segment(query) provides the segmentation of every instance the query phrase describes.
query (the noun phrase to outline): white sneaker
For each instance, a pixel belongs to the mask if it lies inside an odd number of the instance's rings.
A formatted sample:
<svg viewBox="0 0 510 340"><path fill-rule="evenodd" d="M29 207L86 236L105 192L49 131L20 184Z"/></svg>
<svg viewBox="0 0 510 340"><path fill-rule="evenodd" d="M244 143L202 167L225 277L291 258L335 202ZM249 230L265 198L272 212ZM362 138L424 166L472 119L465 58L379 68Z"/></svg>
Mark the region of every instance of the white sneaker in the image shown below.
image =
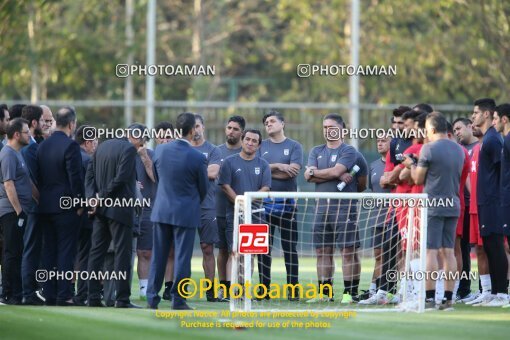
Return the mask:
<svg viewBox="0 0 510 340"><path fill-rule="evenodd" d="M467 303L472 301L478 298L481 294L480 292L476 292L474 293L470 292L465 298L461 299L460 300L459 302L468 304Z"/></svg>
<svg viewBox="0 0 510 340"><path fill-rule="evenodd" d="M362 300L357 303L360 305L384 305L388 303L387 293L383 291L379 290L376 294L373 295L369 298L365 300Z"/></svg>
<svg viewBox="0 0 510 340"><path fill-rule="evenodd" d="M472 306L479 307L483 307L490 302L495 298L496 298L496 295L488 294L490 295L486 295L482 301L478 303L472 305Z"/></svg>
<svg viewBox="0 0 510 340"><path fill-rule="evenodd" d="M466 305L473 305L478 304L484 301L486 297L491 295L490 292L483 292L475 299L466 303Z"/></svg>
<svg viewBox="0 0 510 340"><path fill-rule="evenodd" d="M498 293L491 301L484 304L483 303L483 307L500 307L504 306L508 304L508 298L506 294L504 294Z"/></svg>

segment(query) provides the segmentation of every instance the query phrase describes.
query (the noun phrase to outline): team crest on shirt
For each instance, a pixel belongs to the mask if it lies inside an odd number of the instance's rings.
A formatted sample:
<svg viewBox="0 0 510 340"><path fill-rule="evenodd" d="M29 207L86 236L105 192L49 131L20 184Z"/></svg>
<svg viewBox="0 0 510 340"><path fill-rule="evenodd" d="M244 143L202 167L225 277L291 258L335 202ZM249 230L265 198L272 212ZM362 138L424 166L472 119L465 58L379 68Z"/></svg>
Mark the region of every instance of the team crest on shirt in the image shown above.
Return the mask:
<svg viewBox="0 0 510 340"><path fill-rule="evenodd" d="M258 175L260 174L260 167L256 167L254 168L255 170L255 174Z"/></svg>
<svg viewBox="0 0 510 340"><path fill-rule="evenodd" d="M337 158L337 157L336 153L335 155L332 155L331 158L331 162L335 162Z"/></svg>
<svg viewBox="0 0 510 340"><path fill-rule="evenodd" d="M284 149L284 155L287 156L289 155L289 149Z"/></svg>

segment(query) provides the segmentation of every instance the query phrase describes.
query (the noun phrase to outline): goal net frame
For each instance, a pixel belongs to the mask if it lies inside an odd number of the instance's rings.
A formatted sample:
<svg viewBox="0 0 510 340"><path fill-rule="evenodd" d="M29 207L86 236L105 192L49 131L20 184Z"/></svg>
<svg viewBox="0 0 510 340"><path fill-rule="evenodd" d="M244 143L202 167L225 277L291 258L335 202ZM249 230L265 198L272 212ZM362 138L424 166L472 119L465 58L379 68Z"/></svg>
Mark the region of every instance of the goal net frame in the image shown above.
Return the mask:
<svg viewBox="0 0 510 340"><path fill-rule="evenodd" d="M252 214L263 210L252 211L252 200L261 200L265 198L300 199L309 199L314 200L323 199L346 200L356 200L358 219L361 211L359 201L369 198L376 200L382 199L404 201L408 200L425 201L429 198L426 193L418 194L380 193L365 192L361 193L319 192L245 192L244 195L238 195L235 200L233 233L233 248L234 257L232 261L231 276L232 285L240 283L240 276L246 286L252 283L254 273L252 270L253 254L238 254L239 236L239 224L252 224ZM274 308L266 309L252 309L252 301L245 296L230 299L230 312L246 312L255 311L259 312L274 311L300 311L305 312L312 311L316 312L327 311L385 312L392 311L411 311L421 313L425 311L425 280L419 280L419 287L418 294L415 298L413 307L408 307L408 280L402 280L403 289L402 300L395 308L349 308L336 302L333 307L329 306L325 309L318 309L313 306L306 306L309 308L297 309ZM410 264L415 232L419 235L419 271L426 272L427 215L427 206L420 206L419 232L415 230L414 216L416 209L407 209L407 228L406 232L407 238L403 272L411 272Z"/></svg>

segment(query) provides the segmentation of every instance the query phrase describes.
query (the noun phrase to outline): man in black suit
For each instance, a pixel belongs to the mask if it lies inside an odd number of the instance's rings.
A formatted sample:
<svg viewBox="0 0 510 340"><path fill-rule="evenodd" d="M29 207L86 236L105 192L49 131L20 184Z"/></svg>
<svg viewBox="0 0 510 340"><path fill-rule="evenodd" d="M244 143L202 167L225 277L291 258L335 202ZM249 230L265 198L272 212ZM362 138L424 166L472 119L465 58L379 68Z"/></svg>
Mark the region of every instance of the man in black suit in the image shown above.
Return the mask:
<svg viewBox="0 0 510 340"><path fill-rule="evenodd" d="M81 215L78 243L76 266L76 270L81 271L87 271L89 255L91 245L92 227L92 217L85 213ZM90 126L82 125L76 131L75 141L80 145L80 149L82 162L82 172L84 183L85 181L85 175L92 156L96 149L98 143L97 139L85 139L84 130L85 129ZM73 299L75 305L84 306L87 299L88 288L87 281L79 279L77 285L76 294Z"/></svg>
<svg viewBox="0 0 510 340"><path fill-rule="evenodd" d="M82 165L79 145L71 137L76 127L76 113L72 107L63 107L57 112L56 119L57 130L47 139L40 144L37 153L37 167L35 176L40 193L39 208L39 220L43 234L43 249L42 254L44 269L49 270L55 270L62 272L73 270L76 253L80 215L84 212L82 208L63 209L62 198L66 197L82 199L84 186L82 176ZM61 278L46 281L43 287L47 305L56 305L65 306L72 305L72 281Z"/></svg>
<svg viewBox="0 0 510 340"><path fill-rule="evenodd" d="M134 146L125 138L107 140L99 145L87 170L86 179L86 197L97 202L103 199L117 199L136 200L136 176L135 161L137 152ZM109 244L113 240L114 254L114 273L124 273L127 278L131 278L131 265L133 229L135 215L133 207L123 206L114 206L108 207L99 205L89 213L95 214L93 225L91 250L89 256L88 271L97 273L102 270ZM116 294L115 308L140 308L130 302L131 288L129 279L115 281ZM92 307L102 307L101 296L101 285L99 280L90 278L89 282L88 299L88 305Z"/></svg>
<svg viewBox="0 0 510 340"><path fill-rule="evenodd" d="M183 138L170 143L159 145L156 149L153 161L154 165L154 173L158 184L155 203L152 210L151 219L154 224L154 240L147 294L148 308L156 309L161 299L158 294L162 286L166 264L171 244L174 244L175 257L174 272L175 282L171 290L173 309L182 310L191 309L186 303L184 298L178 293L179 284L182 279L189 278L191 274L191 260L196 229L200 227L200 206L206 195L208 187L207 166L207 161L204 155L191 147L191 142L195 133L195 116L191 113L181 113L177 118L176 128L181 130Z"/></svg>

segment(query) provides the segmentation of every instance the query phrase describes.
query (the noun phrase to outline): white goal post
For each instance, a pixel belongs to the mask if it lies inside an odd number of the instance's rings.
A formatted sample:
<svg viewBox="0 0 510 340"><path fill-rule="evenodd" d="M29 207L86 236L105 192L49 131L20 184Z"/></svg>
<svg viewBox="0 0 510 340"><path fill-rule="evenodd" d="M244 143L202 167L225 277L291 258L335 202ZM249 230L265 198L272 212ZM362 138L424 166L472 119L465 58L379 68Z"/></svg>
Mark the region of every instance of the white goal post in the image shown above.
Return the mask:
<svg viewBox="0 0 510 340"><path fill-rule="evenodd" d="M411 280L419 275L406 275L406 273L426 272L427 219L427 194L402 194L365 192L361 193L305 192L247 192L236 197L234 210L233 241L233 250L234 254L231 271L231 287L236 293L230 299L230 311L237 311L344 311L348 310L363 311L408 311L423 312L425 303L425 279ZM337 247L333 246L332 282L337 278L334 288L336 296L329 301L317 303L309 303L305 297L292 301L284 295L269 299L256 299L250 289L258 286L260 273L257 269L258 262L257 255L239 253L239 226L254 223L271 224L267 220L272 212L263 201L284 202L292 213L292 221L297 224L297 256L299 260L299 284L309 285L318 281L315 265L317 242L312 241L319 216L330 209L336 214L336 220L330 224L335 225L345 223L339 219L341 207L348 208L347 223L351 223L350 218L355 215L356 235L365 235L358 238L357 255L360 259L361 275L359 286L368 288L374 267L373 247L376 234L388 229L390 224L398 224L399 236L407 241L398 241L399 265L396 273L398 281L394 289L400 288L396 302L390 304L371 306L360 305L355 302L343 304L339 301L343 271L341 266L335 266L335 261L342 262ZM279 248L281 237L274 231L272 249L273 264L269 266L269 281L272 273L285 273L288 259L283 266L282 254L283 250ZM273 284L284 286L284 276L278 280L274 280ZM343 234L335 231L334 241ZM382 254L383 260L391 253ZM397 211L398 219L391 213ZM279 291L285 295L285 288Z"/></svg>

